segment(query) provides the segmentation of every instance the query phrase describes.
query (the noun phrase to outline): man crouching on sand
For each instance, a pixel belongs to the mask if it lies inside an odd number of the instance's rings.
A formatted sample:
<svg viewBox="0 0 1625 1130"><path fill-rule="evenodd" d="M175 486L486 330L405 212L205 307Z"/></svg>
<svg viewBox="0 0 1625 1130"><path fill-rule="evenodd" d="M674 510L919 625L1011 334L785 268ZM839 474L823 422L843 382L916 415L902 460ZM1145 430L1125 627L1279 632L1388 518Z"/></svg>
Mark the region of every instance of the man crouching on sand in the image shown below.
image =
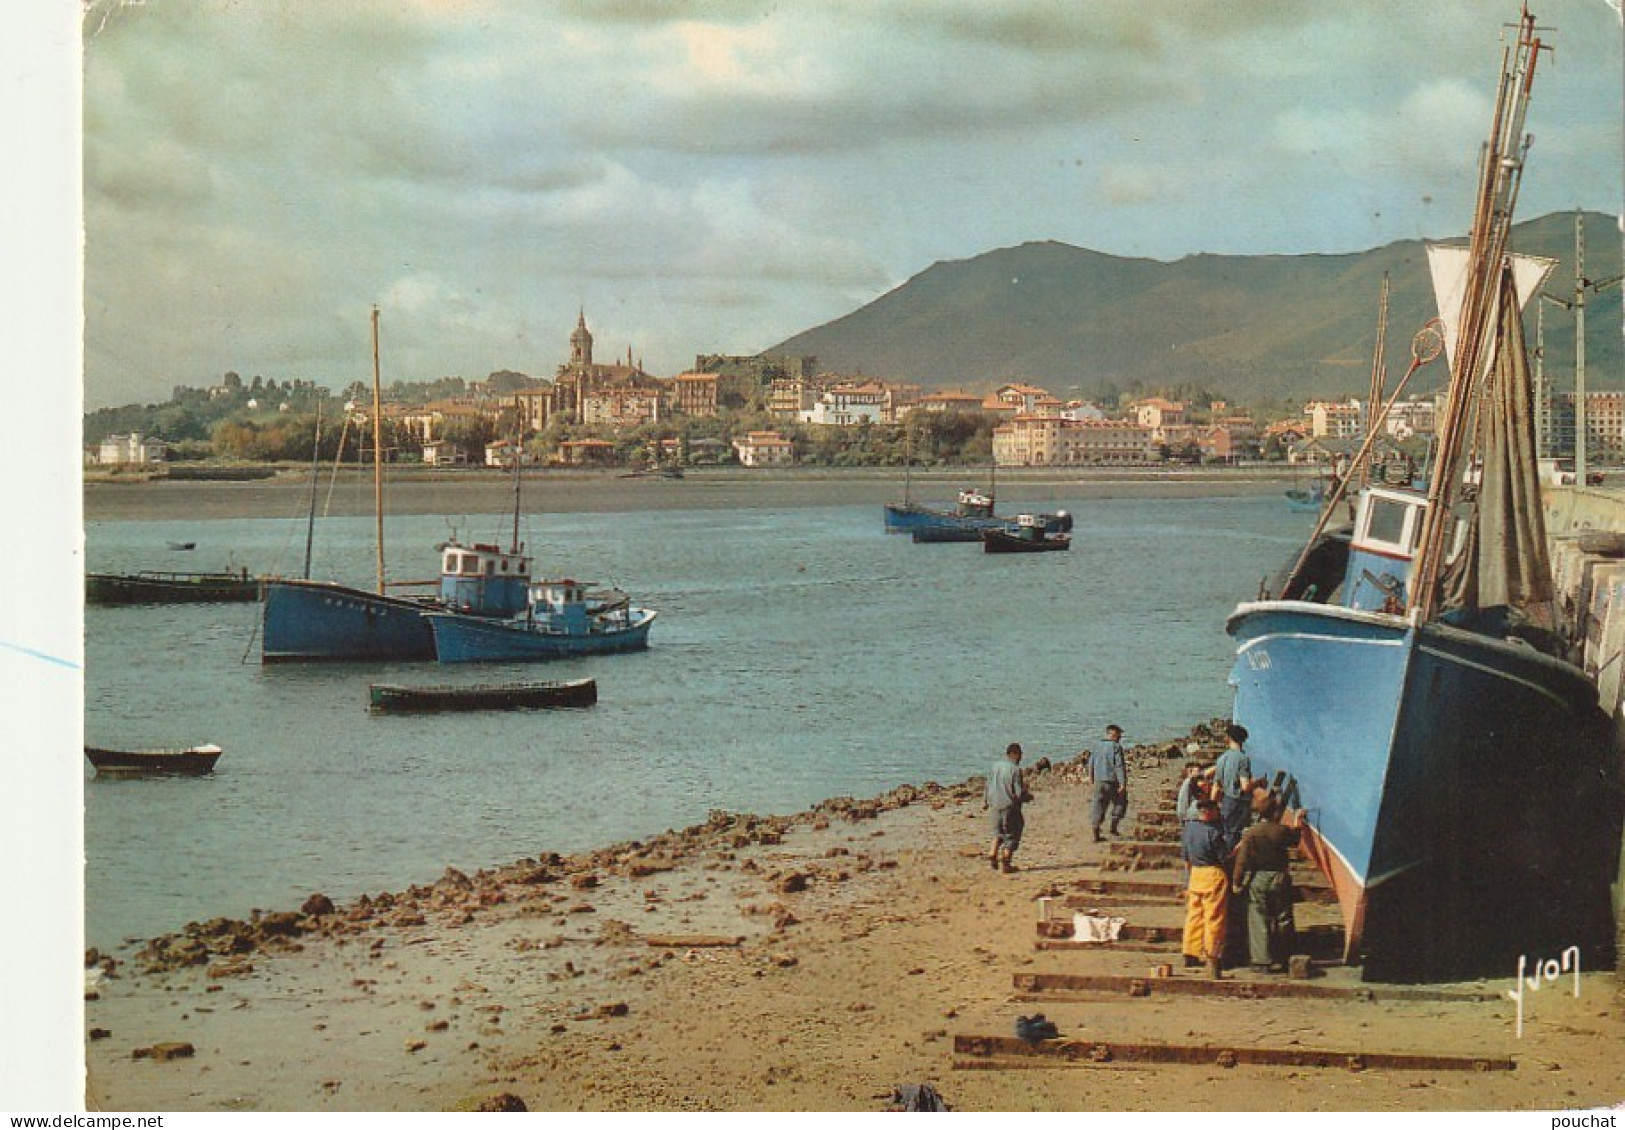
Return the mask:
<svg viewBox="0 0 1625 1130"><path fill-rule="evenodd" d="M1008 873L1017 870L1011 859L1020 842L1024 826L1023 805L1033 799L1026 787L1020 763L1024 754L1019 743L1011 743L1007 748L1004 759L994 763L988 774L983 808L991 811L994 838L990 861L992 868Z"/></svg>

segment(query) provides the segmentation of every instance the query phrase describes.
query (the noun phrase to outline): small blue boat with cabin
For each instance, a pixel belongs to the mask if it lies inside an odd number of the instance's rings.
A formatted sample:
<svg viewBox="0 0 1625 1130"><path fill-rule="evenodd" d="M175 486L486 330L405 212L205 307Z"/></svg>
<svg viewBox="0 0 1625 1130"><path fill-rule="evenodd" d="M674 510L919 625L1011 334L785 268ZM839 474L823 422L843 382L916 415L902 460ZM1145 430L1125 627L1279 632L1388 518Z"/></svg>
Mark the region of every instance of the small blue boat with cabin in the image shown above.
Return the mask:
<svg viewBox="0 0 1625 1130"><path fill-rule="evenodd" d="M1292 488L1285 492L1289 510L1300 512L1319 512L1323 507L1325 499L1325 488L1323 483L1318 480L1308 488Z"/></svg>
<svg viewBox="0 0 1625 1130"><path fill-rule="evenodd" d="M504 619L442 611L424 615L432 631L441 663L535 661L646 649L649 631L657 612L632 606L625 593L591 591L587 583L564 579L531 582L528 607L517 615Z"/></svg>

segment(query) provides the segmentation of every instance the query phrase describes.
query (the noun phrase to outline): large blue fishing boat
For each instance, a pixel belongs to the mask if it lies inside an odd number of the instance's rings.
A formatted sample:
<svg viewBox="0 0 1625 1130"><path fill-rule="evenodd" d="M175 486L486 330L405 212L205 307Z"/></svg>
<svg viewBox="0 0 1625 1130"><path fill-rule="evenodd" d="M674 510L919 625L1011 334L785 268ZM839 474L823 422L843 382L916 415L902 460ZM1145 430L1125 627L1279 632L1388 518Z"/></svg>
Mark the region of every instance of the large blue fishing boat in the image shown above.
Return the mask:
<svg viewBox="0 0 1625 1130"><path fill-rule="evenodd" d="M373 374L373 455L378 580L373 591L335 583L309 580L309 533L307 537L306 579L266 578L261 631L262 662L319 661L402 661L435 659L434 635L424 617L425 612L450 610L473 616L507 617L526 607L530 561L518 539L520 459L515 456L513 538L508 550L489 544L462 545L454 538L440 544L441 568L438 591L434 598L391 595L384 564L381 403L378 351L378 310L372 310ZM314 522L314 475L310 518Z"/></svg>
<svg viewBox="0 0 1625 1130"><path fill-rule="evenodd" d="M472 616L507 617L526 607L530 563L523 546L516 543L507 550L488 543L465 546L453 539L440 544L441 572L436 597L399 596L327 582L298 579L274 579L266 582L262 626L262 661L266 663L325 660L433 660L436 656L434 637L424 614L433 611L455 611Z"/></svg>
<svg viewBox="0 0 1625 1130"><path fill-rule="evenodd" d="M1526 11L1515 48L1508 48L1491 141L1481 160L1478 208L1468 249L1429 248L1442 323L1418 337L1406 379L1443 349L1453 372L1428 489L1372 486L1361 493L1352 530L1325 530L1405 382L1384 405L1373 402L1365 445L1328 501L1315 535L1273 598L1241 604L1226 623L1236 642L1234 717L1249 730L1252 768L1302 813L1304 850L1332 882L1342 907L1348 957L1361 960L1367 980L1423 980L1512 975L1517 958L1582 946L1593 963L1612 959L1608 887L1620 844L1620 778L1592 681L1565 658L1553 628L1552 585L1535 470L1532 397L1519 313L1551 265L1510 254L1506 241L1528 141L1520 136L1540 40Z"/></svg>
<svg viewBox="0 0 1625 1130"><path fill-rule="evenodd" d="M441 663L531 661L631 651L646 648L649 631L657 612L631 606L629 598L621 592L596 593L584 582L566 579L535 581L530 586L530 604L521 614L504 619L445 612L428 613L426 619L432 630Z"/></svg>

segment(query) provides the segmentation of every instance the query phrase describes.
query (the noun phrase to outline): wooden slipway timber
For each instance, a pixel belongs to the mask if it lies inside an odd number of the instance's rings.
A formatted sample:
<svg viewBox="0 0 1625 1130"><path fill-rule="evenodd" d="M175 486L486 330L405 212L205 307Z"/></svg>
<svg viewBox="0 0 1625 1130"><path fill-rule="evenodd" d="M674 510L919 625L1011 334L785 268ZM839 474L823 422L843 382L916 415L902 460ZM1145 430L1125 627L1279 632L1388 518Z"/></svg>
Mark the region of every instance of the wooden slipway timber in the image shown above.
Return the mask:
<svg viewBox="0 0 1625 1130"><path fill-rule="evenodd" d="M1088 896L1107 897L1117 895L1144 896L1163 898L1171 902L1180 902L1185 890L1184 884L1141 880L1096 879L1091 878L1070 883L1074 889L1082 891L1083 895L1067 896L1065 905L1082 909L1098 904L1098 898L1092 902ZM1330 888L1320 881L1301 882L1294 876L1294 887L1300 902L1330 903L1336 900Z"/></svg>
<svg viewBox="0 0 1625 1130"><path fill-rule="evenodd" d="M1051 1000L1062 994L1112 994L1143 998L1161 994L1222 997L1236 999L1304 998L1361 1001L1402 1001L1440 1003L1484 1003L1502 1000L1499 994L1440 990L1321 985L1299 981L1253 981L1194 978L1026 973L1013 974L1013 986L1018 992Z"/></svg>
<svg viewBox="0 0 1625 1130"><path fill-rule="evenodd" d="M1054 951L1095 952L1126 949L1154 952L1171 949L1181 944L1183 925L1143 925L1125 922L1119 929L1116 941L1075 940L1072 933L1072 923L1062 918L1036 923L1038 937L1033 945L1036 951ZM1316 924L1297 928L1294 952L1342 965L1344 934L1341 925Z"/></svg>
<svg viewBox="0 0 1625 1130"><path fill-rule="evenodd" d="M1083 1066L1111 1063L1176 1063L1230 1067L1248 1065L1365 1070L1474 1071L1515 1070L1515 1062L1509 1057L1463 1056L1247 1046L1184 1045L1078 1040L1052 1040L1030 1043L1014 1037L959 1035L954 1038L954 1054L976 1058L953 1061L955 1070L982 1070L1029 1066Z"/></svg>

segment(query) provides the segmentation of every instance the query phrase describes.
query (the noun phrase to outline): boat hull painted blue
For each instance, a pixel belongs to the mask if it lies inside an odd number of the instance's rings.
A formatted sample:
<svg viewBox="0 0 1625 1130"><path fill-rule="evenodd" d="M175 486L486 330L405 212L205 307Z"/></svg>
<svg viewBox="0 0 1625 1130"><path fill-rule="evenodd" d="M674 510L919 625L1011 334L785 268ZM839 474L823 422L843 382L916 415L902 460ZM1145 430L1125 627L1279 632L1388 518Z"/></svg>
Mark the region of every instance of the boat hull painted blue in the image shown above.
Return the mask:
<svg viewBox="0 0 1625 1130"><path fill-rule="evenodd" d="M446 613L432 613L427 618L433 632L440 663L485 662L525 662L632 651L646 648L654 613L645 611L626 628L577 634L532 631L513 622Z"/></svg>
<svg viewBox="0 0 1625 1130"><path fill-rule="evenodd" d="M915 505L886 504L884 508L884 526L887 533L911 533L916 530L925 528L938 529L944 528L976 530L1014 526L1012 521L992 516L967 515L935 510Z"/></svg>
<svg viewBox="0 0 1625 1130"><path fill-rule="evenodd" d="M1580 943L1596 954L1609 945L1608 879L1618 849L1621 809L1617 758L1609 752L1594 687L1580 670L1522 645L1430 623L1415 628L1402 618L1298 602L1263 602L1239 607L1226 626L1237 642L1234 718L1250 731L1248 749L1256 776L1286 773L1307 816L1306 850L1334 884L1343 909L1350 951L1363 953L1365 977L1379 981L1507 975L1516 956Z"/></svg>
<svg viewBox="0 0 1625 1130"><path fill-rule="evenodd" d="M262 624L262 661L266 663L302 661L393 661L434 660L435 640L424 615L425 604L330 583L298 580L275 580L266 582Z"/></svg>
<svg viewBox="0 0 1625 1130"><path fill-rule="evenodd" d="M950 511L935 510L914 504L886 504L883 509L885 532L890 533L926 533L915 541L952 541L955 531L968 534L963 540L979 540L981 531L993 529L1014 533L1019 528L1015 519L981 514L966 514ZM1047 533L1065 533L1071 531L1073 523L1070 514L1062 512L1040 515ZM940 533L946 536L931 536Z"/></svg>

